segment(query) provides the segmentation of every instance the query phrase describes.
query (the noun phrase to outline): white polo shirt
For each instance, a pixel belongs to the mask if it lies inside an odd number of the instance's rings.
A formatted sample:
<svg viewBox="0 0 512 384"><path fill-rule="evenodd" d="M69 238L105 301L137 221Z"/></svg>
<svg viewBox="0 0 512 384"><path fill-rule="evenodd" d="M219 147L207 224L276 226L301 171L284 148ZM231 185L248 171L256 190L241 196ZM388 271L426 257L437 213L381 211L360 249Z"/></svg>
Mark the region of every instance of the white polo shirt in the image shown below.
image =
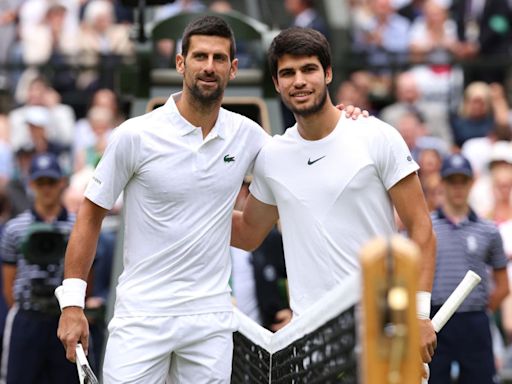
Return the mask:
<svg viewBox="0 0 512 384"><path fill-rule="evenodd" d="M249 189L254 197L267 204L277 205L282 227L286 266L291 298L291 307L296 315L301 313L346 277L360 271L359 254L361 246L376 235L389 235L395 231L393 208L387 191L400 180L418 169L405 143L396 129L375 118L354 120L341 117L334 131L325 138L315 141L304 140L299 134L296 126L290 128L281 136L275 136L261 151L256 162L253 181Z"/></svg>
<svg viewBox="0 0 512 384"><path fill-rule="evenodd" d="M269 137L259 125L244 116L221 109L215 126L203 141L201 128L193 126L179 114L175 102L181 94L175 94L161 107L144 115L130 119L114 130L106 150L85 193L86 198L109 210L124 189L124 235L123 254L124 270L119 278L115 311L115 316L153 316L193 314L232 310L228 283L231 270L229 247L232 209L245 174L252 169L255 157Z"/></svg>

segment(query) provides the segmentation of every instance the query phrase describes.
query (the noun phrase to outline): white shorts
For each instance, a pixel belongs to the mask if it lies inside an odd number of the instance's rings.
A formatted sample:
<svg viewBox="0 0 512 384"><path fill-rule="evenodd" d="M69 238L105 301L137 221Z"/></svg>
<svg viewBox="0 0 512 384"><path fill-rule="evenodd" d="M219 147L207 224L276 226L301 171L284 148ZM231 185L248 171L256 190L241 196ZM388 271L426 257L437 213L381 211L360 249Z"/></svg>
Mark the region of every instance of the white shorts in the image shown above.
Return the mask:
<svg viewBox="0 0 512 384"><path fill-rule="evenodd" d="M231 312L214 313L183 316L161 317L129 317L113 318L108 325L109 334L103 368L103 384L109 384L140 384L151 384L166 383L179 384L230 383L233 351L233 333L237 328L236 316Z"/></svg>

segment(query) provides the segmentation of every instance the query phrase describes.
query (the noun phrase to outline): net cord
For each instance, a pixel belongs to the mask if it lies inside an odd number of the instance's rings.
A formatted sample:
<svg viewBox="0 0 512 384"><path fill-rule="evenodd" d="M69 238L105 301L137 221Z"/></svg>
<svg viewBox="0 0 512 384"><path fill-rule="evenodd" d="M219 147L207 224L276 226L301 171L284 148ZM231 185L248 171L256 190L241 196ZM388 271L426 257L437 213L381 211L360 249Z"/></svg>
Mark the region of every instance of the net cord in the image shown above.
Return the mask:
<svg viewBox="0 0 512 384"><path fill-rule="evenodd" d="M270 359L272 359L272 354L285 348L297 340L312 332L330 320L331 320L361 300L361 276L358 274L352 276L346 277L343 282L330 291L305 312L299 316L294 316L291 322L280 330L275 333L269 331L259 325L235 307L234 310L239 322L239 327L238 331L257 345L263 348L271 354Z"/></svg>

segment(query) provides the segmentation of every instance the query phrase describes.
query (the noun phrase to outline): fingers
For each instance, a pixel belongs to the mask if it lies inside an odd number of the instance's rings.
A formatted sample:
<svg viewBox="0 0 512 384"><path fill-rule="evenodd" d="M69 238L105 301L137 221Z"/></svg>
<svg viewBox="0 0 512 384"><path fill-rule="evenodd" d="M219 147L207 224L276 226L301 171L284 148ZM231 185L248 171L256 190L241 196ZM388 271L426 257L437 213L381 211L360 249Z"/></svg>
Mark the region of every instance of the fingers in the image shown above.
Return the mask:
<svg viewBox="0 0 512 384"><path fill-rule="evenodd" d="M63 343L66 350L66 358L73 363L76 361L76 350L77 342L72 340L67 340L69 341L63 342Z"/></svg>
<svg viewBox="0 0 512 384"><path fill-rule="evenodd" d="M88 355L88 335L82 335L80 339L80 343L82 344L84 351L85 355ZM76 346L75 344L75 348L76 350Z"/></svg>
<svg viewBox="0 0 512 384"><path fill-rule="evenodd" d="M76 347L78 342L81 342L86 352L88 348L88 343L89 329L87 320L81 308L68 307L64 309L59 321L59 326L57 332L57 336L62 343L66 351L66 357L69 361L74 362L76 361Z"/></svg>

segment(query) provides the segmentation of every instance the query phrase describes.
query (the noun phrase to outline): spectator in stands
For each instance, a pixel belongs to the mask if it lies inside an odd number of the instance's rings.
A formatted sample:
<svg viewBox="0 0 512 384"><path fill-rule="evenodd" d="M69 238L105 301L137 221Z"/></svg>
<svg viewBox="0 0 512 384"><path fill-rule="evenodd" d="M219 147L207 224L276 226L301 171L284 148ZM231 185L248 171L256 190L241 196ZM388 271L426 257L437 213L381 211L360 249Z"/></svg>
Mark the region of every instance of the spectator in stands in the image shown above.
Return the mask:
<svg viewBox="0 0 512 384"><path fill-rule="evenodd" d="M393 8L390 0L369 0L369 7L371 14L367 18L356 20L353 32L353 47L356 52L360 52L364 54L374 74L379 75L376 79L381 83L383 88L386 89L386 96L390 94L391 76L391 70L406 62L409 41L408 41L410 22L405 18L397 14Z"/></svg>
<svg viewBox="0 0 512 384"><path fill-rule="evenodd" d="M395 83L395 93L396 101L382 109L379 114L380 118L392 126L396 127L399 119L404 113L417 111L425 120L425 126L428 133L433 136L441 138L448 146L452 146L453 140L448 118L448 112L446 106L439 103L428 101L422 98L421 92L418 85L416 76L412 72L406 71L396 76Z"/></svg>
<svg viewBox="0 0 512 384"><path fill-rule="evenodd" d="M11 145L14 151L31 145L30 131L27 122L27 116L33 106L37 106L47 108L49 115L47 129L47 135L48 139L65 148L71 148L74 132L75 117L73 109L69 106L61 103L61 97L48 83L43 77L36 77L30 83L27 90L26 100L24 105L13 110L9 113L10 135Z"/></svg>
<svg viewBox="0 0 512 384"><path fill-rule="evenodd" d="M132 7L127 6L123 4L123 0L109 0L113 5L116 23L132 25L134 21L134 12ZM85 9L89 3L94 0L80 0L81 5L80 10L80 19L83 19Z"/></svg>
<svg viewBox="0 0 512 384"><path fill-rule="evenodd" d="M10 144L9 135L9 123L8 119L6 115L0 114L0 189L4 188L9 181L13 175L13 152Z"/></svg>
<svg viewBox="0 0 512 384"><path fill-rule="evenodd" d="M441 178L438 172L425 177L420 178L422 186L422 188L429 211L433 212L439 208L442 203L443 199L443 192L441 182Z"/></svg>
<svg viewBox="0 0 512 384"><path fill-rule="evenodd" d="M451 114L450 121L455 143L460 148L468 140L474 138L483 138L499 130L505 130L510 134L508 108L505 96L501 85L491 86L483 82L475 82L468 85L464 92L464 98L461 104L458 113Z"/></svg>
<svg viewBox="0 0 512 384"><path fill-rule="evenodd" d="M87 111L95 107L101 107L110 110L113 117L113 126L117 126L124 122L126 118L124 115L120 105L120 102L116 93L110 89L102 88L94 92L87 107ZM95 137L87 117L83 117L77 121L74 129L75 133L73 148L75 151L93 144L95 140Z"/></svg>
<svg viewBox="0 0 512 384"><path fill-rule="evenodd" d="M440 66L445 67L445 71L450 69L449 65L451 61L453 51L457 42L456 24L448 15L447 9L443 7L438 0L426 0L423 5L423 15L415 19L411 26L410 34L409 49L412 61L422 63L426 62L434 66L431 70L438 71L442 70Z"/></svg>
<svg viewBox="0 0 512 384"><path fill-rule="evenodd" d="M492 113L494 117L494 124L491 130L486 136L469 139L465 141L461 149L462 154L470 161L474 172L477 178L481 175L487 174L488 166L493 149L494 143L500 141L510 141L512 132L512 123L509 118L509 108L505 93L504 87L496 82L489 85Z"/></svg>
<svg viewBox="0 0 512 384"><path fill-rule="evenodd" d="M79 147L75 148L75 152L73 165L75 172L80 170L85 167L95 168L102 156L107 144L109 138L114 126L114 117L111 110L104 107L96 106L90 109L87 115L87 119L90 125L92 136L90 142L84 143Z"/></svg>
<svg viewBox="0 0 512 384"><path fill-rule="evenodd" d="M293 18L291 25L306 28L311 28L320 32L329 39L330 32L326 22L324 19L315 8L315 0L285 0L284 5L285 9Z"/></svg>
<svg viewBox="0 0 512 384"><path fill-rule="evenodd" d="M70 66L75 64L74 56L78 50L77 41L77 30L73 34L65 28L66 15L68 11L65 5L58 3L53 3L48 5L45 16L39 23L29 28L24 29L21 35L21 45L24 64L28 66L32 66L36 67L44 65L48 65L53 69L49 79L52 87L60 93L74 90L76 80L73 72Z"/></svg>
<svg viewBox="0 0 512 384"><path fill-rule="evenodd" d="M446 144L442 139L428 135L425 126L423 117L418 112L411 111L403 114L399 119L396 127L406 143L415 161L419 161L421 153L424 149L433 149L438 152L444 154L448 153L448 148Z"/></svg>
<svg viewBox="0 0 512 384"><path fill-rule="evenodd" d="M457 48L456 54L459 59L477 61L478 65L469 65L464 67L464 81L466 86L475 81L483 81L489 83L495 82L504 85L509 64L509 59L512 52L512 3L507 0L484 0L480 1L466 0L453 0L452 14L456 21L459 41L461 42ZM493 64L492 68L488 64Z"/></svg>
<svg viewBox="0 0 512 384"><path fill-rule="evenodd" d="M9 0L0 2L0 36L3 36L0 40L0 66L2 67L10 62L12 53L11 51L16 40L17 33L16 28L16 21L18 12L18 8L24 0ZM7 72L2 68L0 71L0 89L6 89L10 90L14 89L15 83L14 85Z"/></svg>
<svg viewBox="0 0 512 384"><path fill-rule="evenodd" d="M11 207L11 216L16 216L29 208L32 202L33 197L29 187L29 169L33 154L34 156L35 151L33 146L26 147L22 147L15 152L14 171L13 177L11 178L6 187L6 191Z"/></svg>
<svg viewBox="0 0 512 384"><path fill-rule="evenodd" d="M415 19L423 15L424 8L423 7L426 0L410 0L405 2L405 4L398 8L398 14L407 18L411 23L415 21Z"/></svg>
<svg viewBox="0 0 512 384"><path fill-rule="evenodd" d="M64 253L68 236L74 223L75 217L67 212L60 201L66 183L56 158L48 153L34 156L30 169L30 185L35 197L32 208L11 219L5 226L0 244L0 253L3 264L3 291L9 308L9 319L6 330L1 375L2 381L8 384L44 382L59 384L78 382L76 367L66 360L63 346L56 336L60 310L53 293L63 279Z"/></svg>
<svg viewBox="0 0 512 384"><path fill-rule="evenodd" d="M362 109L370 112L373 111L373 108L370 101L368 97L367 89L361 87L350 77L349 79L342 82L339 86L336 92L336 102L341 104L348 105L357 105Z"/></svg>
<svg viewBox="0 0 512 384"><path fill-rule="evenodd" d="M453 95L458 95L463 87L461 67L452 65L452 55L457 43L456 24L449 16L446 8L437 0L428 0L423 3L424 11L422 16L416 18L411 27L409 44L410 58L414 64L410 70L415 74L423 97L428 100L446 108L454 108L459 100Z"/></svg>
<svg viewBox="0 0 512 384"><path fill-rule="evenodd" d="M114 84L114 78L116 66L120 64L124 58L133 56L135 48L133 43L130 39L129 25L125 24L116 24L114 10L112 3L107 0L93 0L88 3L84 13L84 20L80 29L78 53L80 63L89 66L101 66L101 68L96 70L85 70L80 73L78 81L78 85L79 89L94 91L95 90L102 87L112 87Z"/></svg>
<svg viewBox="0 0 512 384"><path fill-rule="evenodd" d="M158 22L184 12L199 13L207 9L202 0L179 0L169 4L157 7L153 21ZM179 46L173 39L162 39L156 42L156 50L158 54L155 65L166 68L170 66L177 46Z"/></svg>
<svg viewBox="0 0 512 384"><path fill-rule="evenodd" d="M55 6L65 6L66 8L64 25L65 35L71 36L75 36L79 27L79 4L81 0L25 0L20 4L19 13L19 32L21 36L28 35L34 32L32 30L43 22L47 14L48 9Z"/></svg>
<svg viewBox="0 0 512 384"><path fill-rule="evenodd" d="M438 148L426 147L421 149L419 153L418 159L418 163L420 167L418 174L419 174L420 180L426 179L432 175L438 175L440 171L443 160L447 153L441 153Z"/></svg>
<svg viewBox="0 0 512 384"><path fill-rule="evenodd" d="M509 287L506 270L507 262L500 233L495 224L477 216L467 202L473 179L473 173L469 161L459 154L445 158L441 172L444 195L442 207L433 214L433 224L438 240L436 266L432 296L432 312L436 313L462 279L468 270L474 270L483 280L466 299L452 317L438 334L438 345L430 366L430 383L449 383L452 363L457 362L460 367L459 382L486 384L497 383L488 312L495 312L509 292Z"/></svg>
<svg viewBox="0 0 512 384"><path fill-rule="evenodd" d="M480 170L478 174L474 171L475 177L475 181L471 190L469 199L470 203L478 214L487 218L493 218L493 213L495 202L495 193L493 190L493 174L496 172L501 172L501 169L505 169L512 168L512 144L508 141L500 140L492 143L489 154L482 152L481 155L487 162L484 169Z"/></svg>

